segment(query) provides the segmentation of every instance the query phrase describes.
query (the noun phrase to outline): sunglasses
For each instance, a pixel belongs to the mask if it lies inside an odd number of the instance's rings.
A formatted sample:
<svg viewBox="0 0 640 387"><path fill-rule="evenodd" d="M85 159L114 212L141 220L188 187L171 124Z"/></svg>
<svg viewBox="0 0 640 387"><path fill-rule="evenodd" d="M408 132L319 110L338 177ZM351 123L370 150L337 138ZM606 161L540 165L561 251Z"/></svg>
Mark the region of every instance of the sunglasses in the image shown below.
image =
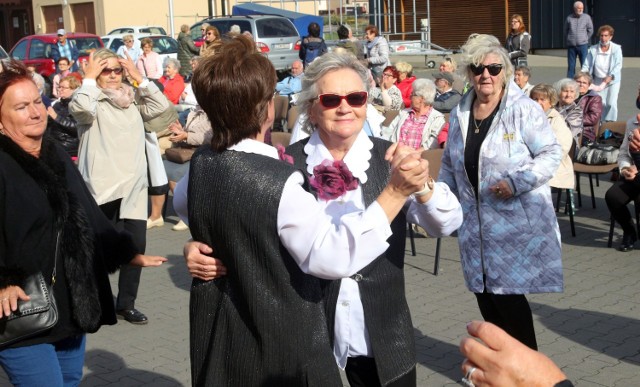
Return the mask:
<svg viewBox="0 0 640 387"><path fill-rule="evenodd" d="M123 70L122 66L117 68L105 68L101 71L101 75L105 75L106 76L111 74L112 73L116 73L114 74L118 75L122 74Z"/></svg>
<svg viewBox="0 0 640 387"><path fill-rule="evenodd" d="M491 76L497 76L502 71L503 65L501 64L478 65L470 64L469 68L473 74L477 76L483 74L483 73L485 69L486 68Z"/></svg>
<svg viewBox="0 0 640 387"><path fill-rule="evenodd" d="M338 107L343 99L352 107L360 107L366 104L368 96L368 93L365 91L360 91L358 92L353 92L346 95L328 94L322 94L318 96L321 105L325 108L330 109Z"/></svg>

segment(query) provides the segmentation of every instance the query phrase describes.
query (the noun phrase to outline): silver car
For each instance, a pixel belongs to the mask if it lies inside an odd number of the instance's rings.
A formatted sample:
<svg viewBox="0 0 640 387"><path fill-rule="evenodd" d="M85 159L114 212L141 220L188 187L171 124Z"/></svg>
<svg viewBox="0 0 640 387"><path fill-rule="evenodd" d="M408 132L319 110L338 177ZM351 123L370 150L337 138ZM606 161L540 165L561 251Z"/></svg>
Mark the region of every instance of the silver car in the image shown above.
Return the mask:
<svg viewBox="0 0 640 387"><path fill-rule="evenodd" d="M178 42L174 39L165 35L155 35L136 33L131 34L134 38L134 46L140 47L140 41L144 38L150 38L153 42L153 46L152 50L159 54L163 63L169 57L177 59L178 46L179 46ZM101 37L105 47L110 49L115 52L124 44L123 37L129 34L113 34Z"/></svg>
<svg viewBox="0 0 640 387"><path fill-rule="evenodd" d="M252 15L248 16L234 16L220 17L204 20L194 24L191 28L191 34L194 41L199 47L202 43L202 37L200 28L203 23L207 23L217 28L224 39L233 25L238 25L242 32L249 31L252 35L258 49L268 57L273 64L276 70L285 70L289 69L293 61L299 58L300 45L301 43L299 34L292 22L287 18L281 16L267 15Z"/></svg>

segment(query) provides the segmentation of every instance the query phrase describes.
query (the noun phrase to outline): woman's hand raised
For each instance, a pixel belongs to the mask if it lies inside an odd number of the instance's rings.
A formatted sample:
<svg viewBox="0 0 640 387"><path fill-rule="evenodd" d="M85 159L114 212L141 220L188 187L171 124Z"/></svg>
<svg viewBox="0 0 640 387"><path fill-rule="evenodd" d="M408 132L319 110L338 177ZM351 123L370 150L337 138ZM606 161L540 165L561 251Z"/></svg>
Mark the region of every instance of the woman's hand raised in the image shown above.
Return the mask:
<svg viewBox="0 0 640 387"><path fill-rule="evenodd" d="M89 57L88 61L85 62L84 70L85 78L90 79L97 79L101 73L103 69L107 67L108 63L108 59L95 59L94 56L95 52L92 52Z"/></svg>
<svg viewBox="0 0 640 387"><path fill-rule="evenodd" d="M118 60L121 66L124 68L131 79L139 84L145 79L140 73L135 65L135 64L125 49L125 54L126 58L119 58Z"/></svg>

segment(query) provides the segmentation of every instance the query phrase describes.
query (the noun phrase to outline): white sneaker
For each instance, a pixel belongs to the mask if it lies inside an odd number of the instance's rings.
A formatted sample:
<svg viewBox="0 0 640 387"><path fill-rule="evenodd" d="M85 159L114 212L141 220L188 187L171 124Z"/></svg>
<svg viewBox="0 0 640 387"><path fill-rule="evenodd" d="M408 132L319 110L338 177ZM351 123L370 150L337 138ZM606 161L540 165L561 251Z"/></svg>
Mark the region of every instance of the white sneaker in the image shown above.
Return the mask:
<svg viewBox="0 0 640 387"><path fill-rule="evenodd" d="M189 229L189 226L185 224L181 219L179 222L172 227L172 230L177 231L184 231Z"/></svg>
<svg viewBox="0 0 640 387"><path fill-rule="evenodd" d="M153 220L150 218L147 219L147 229L150 229L156 227L161 227L164 225L164 221L162 216L158 218L154 220Z"/></svg>

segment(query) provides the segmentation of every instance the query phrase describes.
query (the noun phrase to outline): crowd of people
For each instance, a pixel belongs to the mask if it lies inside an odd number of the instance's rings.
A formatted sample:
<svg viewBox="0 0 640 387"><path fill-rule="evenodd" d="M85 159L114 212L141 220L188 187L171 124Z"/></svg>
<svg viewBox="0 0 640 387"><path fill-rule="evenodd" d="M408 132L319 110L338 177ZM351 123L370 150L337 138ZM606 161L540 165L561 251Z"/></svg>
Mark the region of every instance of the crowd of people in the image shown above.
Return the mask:
<svg viewBox="0 0 640 387"><path fill-rule="evenodd" d="M457 58L445 57L432 79L416 77L408 62L391 63L388 43L375 25L367 25L362 43L345 24L338 29L339 45L330 53L315 22L310 24L290 74L279 81L273 65L258 51L251 37L232 31L222 37L216 26L202 25L203 46L197 50L185 25L180 29L180 58L161 61L150 38L141 39L141 48L133 47L133 36L126 36L118 53L105 49L95 51L81 69L61 33L52 105L47 107L31 71L15 60L3 64L0 80L0 176L12 188L5 192L0 269L0 317L11 315L28 296L21 287L27 275L60 273L53 291L61 312L55 328L0 348L0 363L13 384L33 385L56 379L75 386L81 381L86 335L120 317L133 324L146 324L149 318L135 307L142 266L159 266L165 258L145 255L147 229L163 226L162 210L167 191L173 192L174 207L180 218L173 230L190 230L194 240L185 245L186 265L193 278L190 306L190 359L193 385L341 385L338 369L343 369L351 386L416 386L416 358L413 328L404 290L404 257L407 221L422 226L430 236L445 236L457 231L464 283L474 295L485 323L473 322L466 327L473 338L462 341L464 385L571 385L561 370L539 352L528 294L563 291L560 234L551 189L574 189L573 160L576 149L595 141L600 122L616 120L622 53L608 24L598 28L599 44L585 47L594 29L578 1L567 21L569 76L552 85L533 82L528 60L531 40L521 15L511 15L511 31L503 42L491 35L471 34ZM606 195L607 204L625 232L620 251L631 251L638 236L626 205L637 193L635 152L640 151L640 135L631 124L622 145L619 160L622 179ZM291 144L284 150L268 145L275 118L274 95L283 95L300 112ZM432 179L422 151L445 148L437 182ZM119 269L118 292L114 301L106 275ZM44 365L37 373L19 360L28 353ZM20 211L21 227L8 226ZM164 154L159 172L151 160ZM529 359L532 365L523 370L520 359ZM577 56L582 70L574 74ZM159 173L165 183L154 183Z"/></svg>

